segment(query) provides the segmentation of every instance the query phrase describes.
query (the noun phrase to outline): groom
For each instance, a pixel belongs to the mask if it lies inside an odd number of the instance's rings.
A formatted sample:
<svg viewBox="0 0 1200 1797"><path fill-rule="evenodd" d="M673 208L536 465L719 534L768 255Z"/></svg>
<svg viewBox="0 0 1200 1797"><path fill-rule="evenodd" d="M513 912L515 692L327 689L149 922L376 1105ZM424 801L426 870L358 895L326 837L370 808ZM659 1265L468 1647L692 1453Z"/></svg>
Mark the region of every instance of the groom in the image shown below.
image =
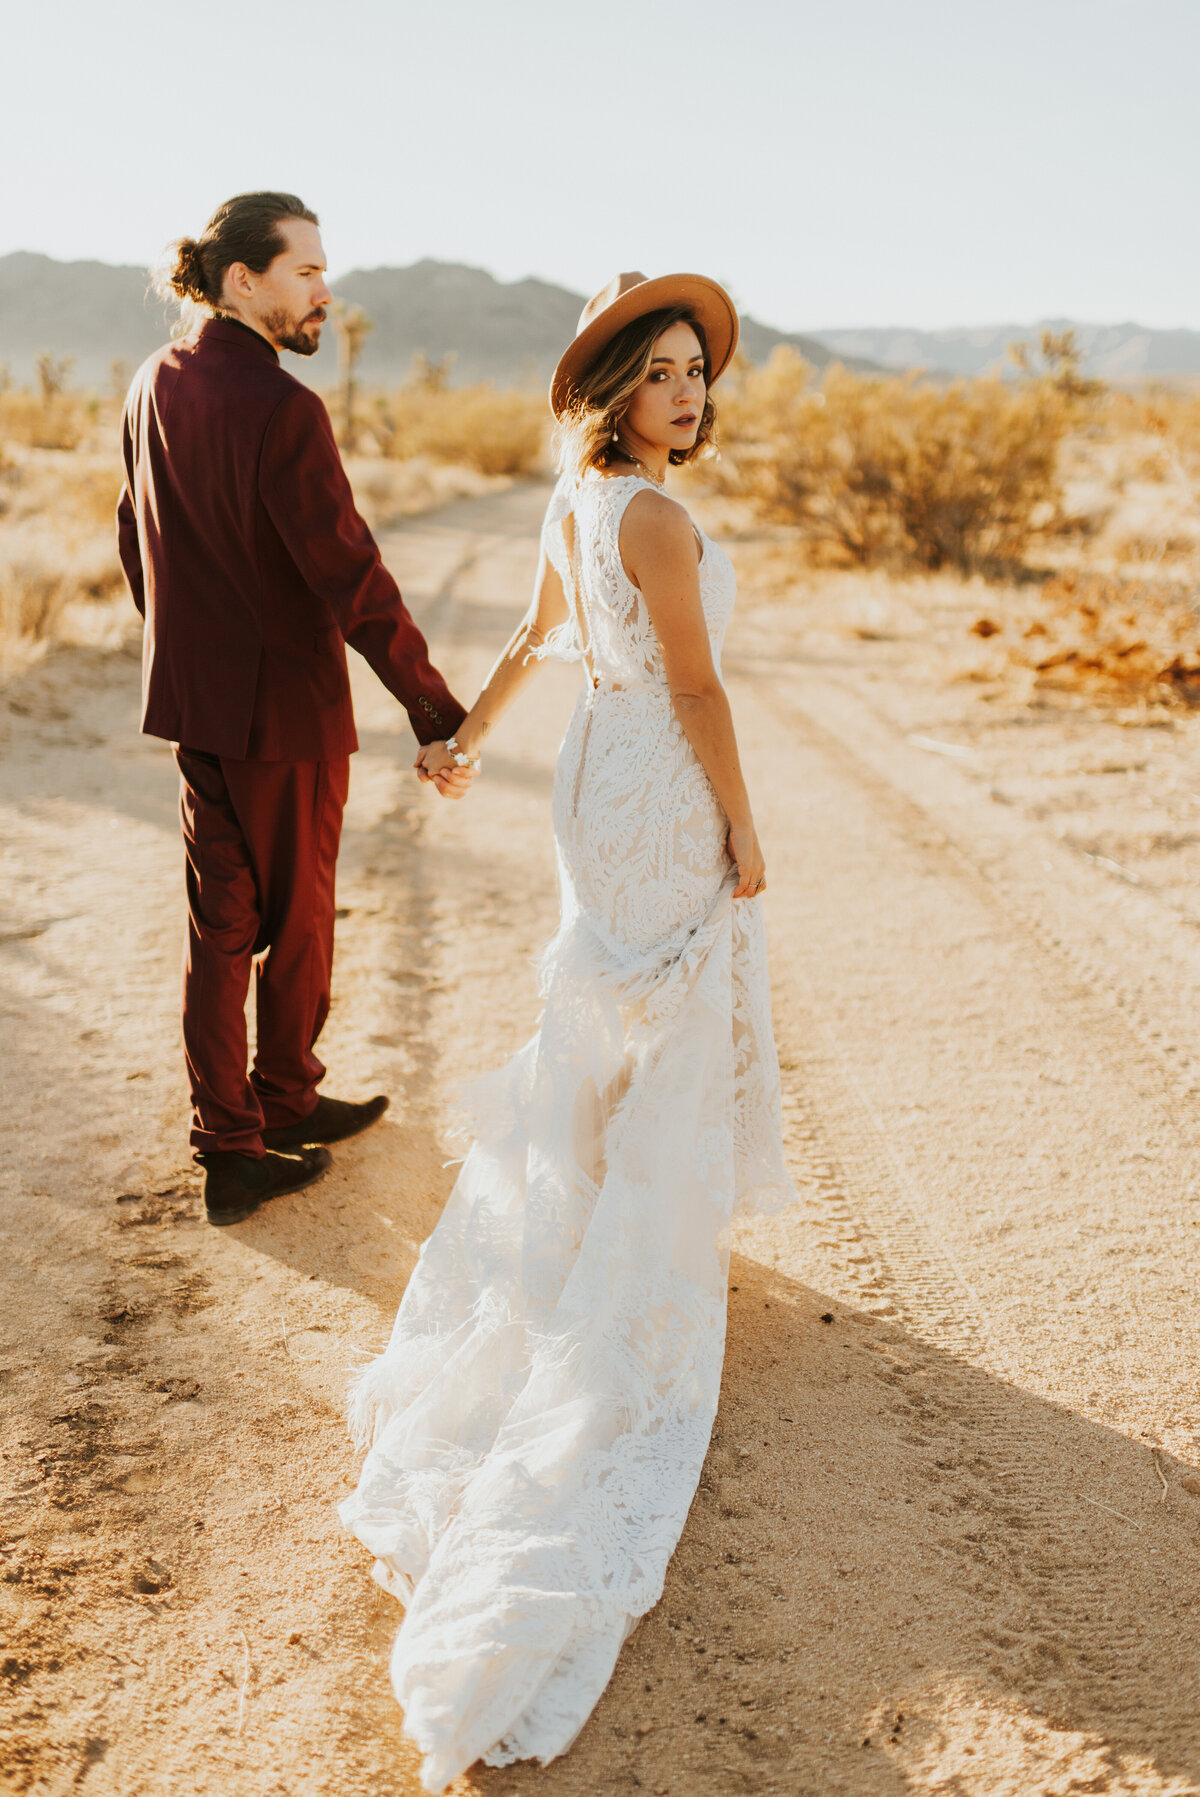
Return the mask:
<svg viewBox="0 0 1200 1797"><path fill-rule="evenodd" d="M354 503L325 407L316 395L280 366L279 350L313 355L330 298L316 216L292 195L268 192L240 195L218 208L199 240L180 240L162 288L206 313L197 330L152 355L133 380L123 419L124 488L118 510L119 551L135 603L145 619L142 730L173 742L180 771L189 917L183 979L183 1033L193 1109L191 1147L204 1169L208 1221L234 1223L271 1198L309 1186L331 1165L327 1144L359 1133L384 1113L386 1096L354 1104L317 1094L325 1069L313 1050L329 1009L336 861L355 734L345 651L350 642L404 707L421 745L423 770L444 796L461 797L472 777L444 747L465 715L435 667ZM256 966L257 1045L249 1073L244 1009L252 963Z"/></svg>

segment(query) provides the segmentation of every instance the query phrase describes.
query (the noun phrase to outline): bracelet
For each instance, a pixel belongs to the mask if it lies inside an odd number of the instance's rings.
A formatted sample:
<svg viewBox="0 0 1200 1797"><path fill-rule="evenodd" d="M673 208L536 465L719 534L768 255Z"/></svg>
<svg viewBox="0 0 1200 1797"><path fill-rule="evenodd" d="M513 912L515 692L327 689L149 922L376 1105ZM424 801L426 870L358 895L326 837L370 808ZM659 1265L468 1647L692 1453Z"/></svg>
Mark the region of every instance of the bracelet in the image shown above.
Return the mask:
<svg viewBox="0 0 1200 1797"><path fill-rule="evenodd" d="M446 750L458 766L478 767L480 763L480 756L471 757L460 750L456 737L451 736L445 743Z"/></svg>

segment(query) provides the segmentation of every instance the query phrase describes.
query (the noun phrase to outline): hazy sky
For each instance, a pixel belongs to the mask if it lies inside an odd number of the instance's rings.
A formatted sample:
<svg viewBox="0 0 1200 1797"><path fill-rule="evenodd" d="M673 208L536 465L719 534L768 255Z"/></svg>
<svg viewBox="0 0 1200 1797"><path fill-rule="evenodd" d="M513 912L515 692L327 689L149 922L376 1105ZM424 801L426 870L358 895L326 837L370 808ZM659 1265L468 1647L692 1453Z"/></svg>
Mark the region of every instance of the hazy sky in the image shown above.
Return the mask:
<svg viewBox="0 0 1200 1797"><path fill-rule="evenodd" d="M726 281L744 307L779 327L1000 322L1058 314L1199 328L1200 0L563 0L238 0L188 7L150 0L0 0L6 71L0 125L0 255L14 248L145 264L168 237L200 230L212 206L232 192L264 186L294 189L320 212L332 271L433 257L482 265L506 280L533 273L590 293L620 268L700 270Z"/></svg>

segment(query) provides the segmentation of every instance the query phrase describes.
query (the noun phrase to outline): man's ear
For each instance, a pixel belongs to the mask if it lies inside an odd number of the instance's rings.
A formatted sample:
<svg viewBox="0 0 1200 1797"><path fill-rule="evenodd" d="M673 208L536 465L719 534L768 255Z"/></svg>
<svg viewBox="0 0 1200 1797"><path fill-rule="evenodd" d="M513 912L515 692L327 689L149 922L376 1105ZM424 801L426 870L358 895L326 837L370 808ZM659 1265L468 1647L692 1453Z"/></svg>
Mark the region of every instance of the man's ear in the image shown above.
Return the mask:
<svg viewBox="0 0 1200 1797"><path fill-rule="evenodd" d="M225 278L234 294L243 299L252 297L254 286L254 277L251 270L243 262L234 262L226 269Z"/></svg>

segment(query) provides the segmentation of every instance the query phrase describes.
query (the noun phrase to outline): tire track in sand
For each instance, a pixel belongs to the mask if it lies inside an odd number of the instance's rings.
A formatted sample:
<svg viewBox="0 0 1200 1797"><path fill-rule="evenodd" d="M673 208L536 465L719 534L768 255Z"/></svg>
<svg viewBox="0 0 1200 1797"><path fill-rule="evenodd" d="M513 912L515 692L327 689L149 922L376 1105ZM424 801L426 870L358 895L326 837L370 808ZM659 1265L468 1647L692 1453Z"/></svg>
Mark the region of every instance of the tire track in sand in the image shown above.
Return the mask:
<svg viewBox="0 0 1200 1797"><path fill-rule="evenodd" d="M1194 1662L1200 1638L1162 1561L1189 1582L1200 1572L1188 1503L1177 1491L1200 1439L1193 1435L1186 1461L1114 1440L1106 1455L1068 1410L1059 1417L1077 1458L1047 1464L1053 1433L1040 1403L1016 1401L997 1371L1156 1443L1178 1412L1200 1424L1195 1353L1180 1361L1125 1335L1083 1384L1093 1331L1057 1325L1078 1259L1078 1232L1068 1240L1072 1193L1041 1178L1025 1183L998 1239L1033 1236L1024 1253L1040 1303L1014 1302L993 1262L997 1238L973 1190L1004 1168L1004 1128L975 1127L974 1166L957 1189L934 1171L939 1147L966 1136L989 1108L977 1099L955 1103L936 1056L940 1028L958 1017L957 1076L970 1089L976 1058L1006 1098L1034 1088L1029 1123L1058 1153L1088 1143L1072 1170L1076 1186L1111 1181L1128 1141L1151 1143L1154 1180L1120 1177L1101 1209L1088 1275L1138 1259L1142 1312L1182 1318L1180 1265L1195 1261L1191 1117L1178 1109L1192 1078L1178 1025L1171 1043L1127 938L1112 946L1114 906L1079 910L1072 932L1030 871L1058 872L1035 831L1006 816L1005 857L980 840L978 797L949 806L939 788L962 781L956 769L926 768L856 693L777 672L754 688L776 768L810 814L802 852L772 856L774 908L787 907L781 1028L789 1106L819 1117L831 1145L800 1165L822 1195L826 1160L840 1159L836 1190L846 1237L870 1239L874 1262L850 1256L851 1292L886 1287L907 1334L881 1328L879 1376L891 1389L898 1422L944 1501L979 1524L960 1541L961 1574L996 1617L982 1641L990 1676L1018 1691L1034 1674L1060 1718L1084 1716L1109 1739L1151 1738L1174 1777L1200 1766L1200 1728L1192 1708L1181 1727L1180 1693L1200 1694ZM1130 1552L1141 1553L1161 1611L1106 1606L1103 1560ZM821 889L820 913L836 972L822 970L806 912L792 886ZM839 985L873 993L869 1028ZM1086 1386L1108 1382L1129 1400L1124 1414ZM1113 1756L1112 1781L1079 1789L1167 1788L1123 1781ZM1040 1311L1036 1357L1022 1339L1033 1307ZM903 1131L904 1098L918 1107L919 1131ZM892 1077L905 1054L916 1063L915 1080ZM889 928L889 905L907 916L904 932ZM928 1003L944 958L942 1004ZM914 1094L933 1071L928 1111ZM1087 868L1070 890L1101 878ZM1086 1128L1090 1102L1103 1127ZM1025 1082L1014 1056L1027 1050Z"/></svg>

